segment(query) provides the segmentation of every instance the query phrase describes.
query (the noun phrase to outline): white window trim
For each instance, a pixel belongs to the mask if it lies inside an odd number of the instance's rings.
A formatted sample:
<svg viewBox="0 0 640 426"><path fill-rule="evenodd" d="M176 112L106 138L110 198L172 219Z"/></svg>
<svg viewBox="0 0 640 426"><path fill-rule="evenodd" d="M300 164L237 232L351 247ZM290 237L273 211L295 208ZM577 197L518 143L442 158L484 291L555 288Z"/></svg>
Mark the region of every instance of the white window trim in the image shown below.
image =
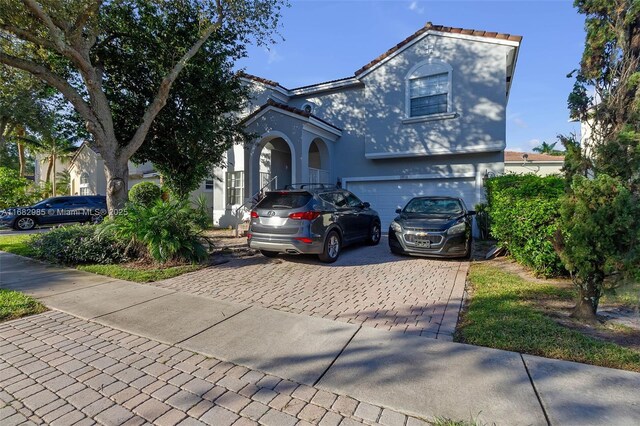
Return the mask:
<svg viewBox="0 0 640 426"><path fill-rule="evenodd" d="M82 172L84 173L81 173L79 181L78 194L83 196L92 195L90 190L89 177L88 173L86 172ZM86 183L82 182L84 177L86 177ZM82 193L85 192L87 193Z"/></svg>
<svg viewBox="0 0 640 426"><path fill-rule="evenodd" d="M405 117L402 121L403 124L408 124L427 121L456 118L458 114L452 110L453 105L452 100L452 80L453 68L447 63L437 59L431 59L421 62L412 67L406 75L405 78ZM417 70L426 65L436 65L441 69L435 70L431 73L422 75L418 78L426 77L430 75L441 74L447 71L448 75L447 108L447 112L413 117L411 115L411 106L410 83L412 76Z"/></svg>
<svg viewBox="0 0 640 426"><path fill-rule="evenodd" d="M242 205L244 198L244 193L246 184L246 180L247 176L244 170L235 170L233 171L227 171L225 174L225 205L230 206L237 206ZM233 185L232 189L240 189L239 199L240 197L240 203L235 204L229 202L237 200L229 200L230 194L231 194L229 190L231 181L229 179L229 173L242 173L242 187L234 186ZM237 193L235 197L238 197Z"/></svg>

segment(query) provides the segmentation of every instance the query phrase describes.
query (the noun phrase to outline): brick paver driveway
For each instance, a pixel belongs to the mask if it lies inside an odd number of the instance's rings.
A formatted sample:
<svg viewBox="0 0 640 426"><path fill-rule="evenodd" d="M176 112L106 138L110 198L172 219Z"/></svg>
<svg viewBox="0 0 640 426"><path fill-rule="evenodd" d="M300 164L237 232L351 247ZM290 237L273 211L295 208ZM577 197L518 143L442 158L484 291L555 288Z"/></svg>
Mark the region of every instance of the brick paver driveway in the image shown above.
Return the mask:
<svg viewBox="0 0 640 426"><path fill-rule="evenodd" d="M398 412L286 380L154 341L56 311L50 312L0 324L0 424L4 426L44 424L56 425L132 425L153 424L161 426L175 425L250 426L304 426L317 424L325 426L371 424L426 426L425 422Z"/></svg>
<svg viewBox="0 0 640 426"><path fill-rule="evenodd" d="M259 255L242 258L233 258L230 262L153 284L158 286L240 303L265 307L298 314L303 314L430 337L450 339L454 330L463 294L468 262L395 256L389 252L387 242L384 238L377 247L359 246L346 249L335 264L321 264L315 257L291 256L269 259Z"/></svg>

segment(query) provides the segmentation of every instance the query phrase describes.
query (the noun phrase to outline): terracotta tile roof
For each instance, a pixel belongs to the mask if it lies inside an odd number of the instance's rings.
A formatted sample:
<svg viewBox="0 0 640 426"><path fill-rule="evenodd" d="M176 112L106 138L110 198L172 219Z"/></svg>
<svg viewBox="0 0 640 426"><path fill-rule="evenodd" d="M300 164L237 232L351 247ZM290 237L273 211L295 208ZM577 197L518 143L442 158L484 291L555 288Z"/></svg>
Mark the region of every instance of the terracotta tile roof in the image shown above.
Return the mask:
<svg viewBox="0 0 640 426"><path fill-rule="evenodd" d="M356 76L367 70L394 53L427 31L434 31L454 34L458 34L483 37L520 42L522 40L522 36L478 30L448 27L440 25L435 25L428 21L425 26L372 61L355 72Z"/></svg>
<svg viewBox="0 0 640 426"><path fill-rule="evenodd" d="M342 131L342 129L316 116L301 109L297 108L281 103L275 101L271 99L267 99L269 100L264 104L257 110L248 116L244 119L245 121L254 116L258 114L270 106L299 115L303 117L307 118L311 117L317 120L322 122L327 125L336 129L337 130Z"/></svg>
<svg viewBox="0 0 640 426"><path fill-rule="evenodd" d="M241 78L242 77L268 85L275 87L279 87L284 89L287 90L284 86L280 85L278 82L260 77L244 72L240 72L239 74Z"/></svg>
<svg viewBox="0 0 640 426"><path fill-rule="evenodd" d="M563 162L565 157L560 155L556 156L547 154L530 153L510 151L504 151L504 162L523 162L523 155L528 154L527 161L552 162Z"/></svg>

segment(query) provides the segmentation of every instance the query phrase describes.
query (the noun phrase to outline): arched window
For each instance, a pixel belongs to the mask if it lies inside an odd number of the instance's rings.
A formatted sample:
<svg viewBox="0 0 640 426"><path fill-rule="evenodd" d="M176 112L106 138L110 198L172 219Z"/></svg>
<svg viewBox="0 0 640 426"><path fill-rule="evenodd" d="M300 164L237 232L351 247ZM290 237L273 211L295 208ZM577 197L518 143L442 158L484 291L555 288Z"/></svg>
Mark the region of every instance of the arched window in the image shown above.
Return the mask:
<svg viewBox="0 0 640 426"><path fill-rule="evenodd" d="M80 178L80 182L79 189L80 195L93 195L90 193L89 182L89 178L88 173L85 172L81 174Z"/></svg>
<svg viewBox="0 0 640 426"><path fill-rule="evenodd" d="M407 104L407 118L425 117L433 115L451 113L451 89L452 67L443 61L431 60L419 64L412 68L406 78Z"/></svg>

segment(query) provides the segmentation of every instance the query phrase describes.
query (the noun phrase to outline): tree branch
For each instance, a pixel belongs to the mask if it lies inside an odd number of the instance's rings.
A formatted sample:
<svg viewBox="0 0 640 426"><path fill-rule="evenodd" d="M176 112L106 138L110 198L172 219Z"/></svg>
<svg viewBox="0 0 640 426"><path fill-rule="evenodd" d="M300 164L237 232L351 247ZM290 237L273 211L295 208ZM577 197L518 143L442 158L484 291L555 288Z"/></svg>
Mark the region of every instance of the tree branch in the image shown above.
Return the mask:
<svg viewBox="0 0 640 426"><path fill-rule="evenodd" d="M92 133L99 137L104 137L104 132L100 124L98 119L92 110L90 105L85 101L75 88L74 88L64 79L57 75L47 68L36 63L13 56L0 51L0 63L29 72L47 83L61 92L66 99L72 104L87 123L88 130Z"/></svg>
<svg viewBox="0 0 640 426"><path fill-rule="evenodd" d="M91 63L86 56L82 54L65 41L66 35L63 27L58 26L53 20L41 7L35 0L23 0L24 3L35 17L45 24L45 25L49 30L52 40L52 42L58 52L74 62L80 71L84 72L90 75L92 67Z"/></svg>
<svg viewBox="0 0 640 426"><path fill-rule="evenodd" d="M48 48L53 50L57 50L56 45L48 40L37 37L32 33L23 29L4 24L0 24L0 29L8 32L25 41L31 42L39 46Z"/></svg>
<svg viewBox="0 0 640 426"><path fill-rule="evenodd" d="M70 29L71 37L74 42L79 42L82 40L83 30L86 24L92 17L97 15L100 8L104 0L97 0L89 5L77 18L75 22ZM97 35L92 32L90 36L86 40L87 48L92 47L97 39Z"/></svg>
<svg viewBox="0 0 640 426"><path fill-rule="evenodd" d="M122 153L130 157L134 154L144 141L151 125L156 116L165 105L172 85L189 60L198 52L201 47L214 32L221 27L222 21L222 15L219 13L217 21L209 26L195 44L188 50L163 79L154 99L151 104L144 113L142 121L131 140L122 149Z"/></svg>

